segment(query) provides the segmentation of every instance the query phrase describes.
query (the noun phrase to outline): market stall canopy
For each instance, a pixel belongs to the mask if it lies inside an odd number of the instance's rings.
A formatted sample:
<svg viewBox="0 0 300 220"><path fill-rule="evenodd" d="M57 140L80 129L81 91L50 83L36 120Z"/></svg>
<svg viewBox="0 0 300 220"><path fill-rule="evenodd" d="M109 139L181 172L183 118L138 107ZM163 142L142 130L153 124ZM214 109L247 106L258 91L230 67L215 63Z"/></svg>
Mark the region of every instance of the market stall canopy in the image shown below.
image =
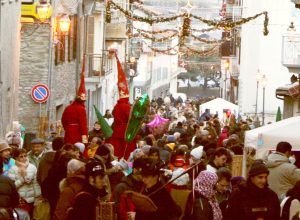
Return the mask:
<svg viewBox="0 0 300 220"><path fill-rule="evenodd" d="M205 109L210 109L210 113L213 114L219 113L218 114L219 117L222 121L224 116L224 111L226 112L229 110L231 110L229 111L237 116L238 110L239 109L238 105L236 105L221 98L216 98L199 106L200 114L200 115L205 112Z"/></svg>
<svg viewBox="0 0 300 220"><path fill-rule="evenodd" d="M246 131L245 136L245 147L251 147L256 149L256 158L260 158L263 159L267 155L270 150L275 150L277 145L280 141L284 141L288 142L293 146L292 150L296 151L300 151L300 116L297 116L280 121L270 124L248 131Z"/></svg>

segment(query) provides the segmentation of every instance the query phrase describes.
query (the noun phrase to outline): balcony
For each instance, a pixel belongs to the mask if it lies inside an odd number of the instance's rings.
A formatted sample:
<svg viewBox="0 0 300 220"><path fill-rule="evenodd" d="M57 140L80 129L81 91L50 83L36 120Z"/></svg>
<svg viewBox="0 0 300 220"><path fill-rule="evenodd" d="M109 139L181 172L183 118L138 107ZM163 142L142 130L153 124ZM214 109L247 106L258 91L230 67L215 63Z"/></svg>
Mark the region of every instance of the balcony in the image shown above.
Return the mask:
<svg viewBox="0 0 300 220"><path fill-rule="evenodd" d="M103 54L89 54L88 53L86 62L87 68L87 77L92 78L96 78L105 76L111 73L112 71L112 58L111 60L108 54L108 51L103 51Z"/></svg>
<svg viewBox="0 0 300 220"><path fill-rule="evenodd" d="M300 69L300 34L294 33L291 33L284 35L282 39L282 64L288 68L290 72L299 73Z"/></svg>

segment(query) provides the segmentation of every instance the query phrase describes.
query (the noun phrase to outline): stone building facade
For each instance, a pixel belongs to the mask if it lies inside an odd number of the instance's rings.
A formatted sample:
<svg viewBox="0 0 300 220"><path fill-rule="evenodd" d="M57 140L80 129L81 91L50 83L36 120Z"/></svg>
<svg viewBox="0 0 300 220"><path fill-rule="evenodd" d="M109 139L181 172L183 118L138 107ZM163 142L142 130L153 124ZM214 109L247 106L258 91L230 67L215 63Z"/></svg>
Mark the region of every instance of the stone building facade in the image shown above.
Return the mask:
<svg viewBox="0 0 300 220"><path fill-rule="evenodd" d="M12 129L12 122L18 120L18 90L19 68L20 46L20 30L21 26L20 21L21 2L17 0L2 0L0 4L0 139L4 138L6 132Z"/></svg>
<svg viewBox="0 0 300 220"><path fill-rule="evenodd" d="M61 115L65 106L69 104L71 100L73 100L76 93L76 60L74 55L72 59L68 59L68 36L63 36L64 42L51 40L53 41L49 45L51 28L49 24L26 24L24 27L21 40L20 76L19 95L20 100L19 105L19 122L25 126L27 132L33 132L40 136L48 135L40 131L42 130L46 132L50 124L54 124L61 119ZM35 85L41 83L47 85L50 90L50 96L46 102L41 104L35 102L31 96L31 90ZM57 47L64 55L57 60ZM49 59L50 52L50 47L51 45L52 58Z"/></svg>

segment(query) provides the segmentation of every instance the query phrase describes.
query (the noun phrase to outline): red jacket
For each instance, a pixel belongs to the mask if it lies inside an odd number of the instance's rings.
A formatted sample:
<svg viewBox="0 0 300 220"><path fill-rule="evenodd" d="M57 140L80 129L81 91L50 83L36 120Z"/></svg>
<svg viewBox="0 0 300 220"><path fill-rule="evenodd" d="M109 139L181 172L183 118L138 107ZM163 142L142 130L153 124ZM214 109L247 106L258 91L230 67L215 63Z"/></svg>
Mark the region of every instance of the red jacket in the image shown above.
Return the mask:
<svg viewBox="0 0 300 220"><path fill-rule="evenodd" d="M65 131L64 141L67 143L73 144L77 142L82 142L82 136L85 135L87 136L88 132L87 123L87 117L84 103L78 102L79 101L75 101L68 106L67 106L63 113L61 120Z"/></svg>

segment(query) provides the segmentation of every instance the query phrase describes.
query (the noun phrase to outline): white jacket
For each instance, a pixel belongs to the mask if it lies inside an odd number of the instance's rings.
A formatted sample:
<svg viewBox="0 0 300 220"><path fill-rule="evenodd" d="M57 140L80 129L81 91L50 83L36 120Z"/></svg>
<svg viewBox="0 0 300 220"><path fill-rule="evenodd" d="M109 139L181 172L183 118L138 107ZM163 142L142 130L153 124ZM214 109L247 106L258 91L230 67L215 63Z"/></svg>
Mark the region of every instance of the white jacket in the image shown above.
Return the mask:
<svg viewBox="0 0 300 220"><path fill-rule="evenodd" d="M26 176L24 177L20 175L21 166L20 163L16 162L16 166L15 164L8 172L8 177L13 180L15 184L19 194L21 198L23 198L26 202L31 203L35 202L35 198L39 197L41 194L41 190L39 185L36 180L37 168L32 164L27 161L27 163L22 165L25 165L26 171Z"/></svg>

